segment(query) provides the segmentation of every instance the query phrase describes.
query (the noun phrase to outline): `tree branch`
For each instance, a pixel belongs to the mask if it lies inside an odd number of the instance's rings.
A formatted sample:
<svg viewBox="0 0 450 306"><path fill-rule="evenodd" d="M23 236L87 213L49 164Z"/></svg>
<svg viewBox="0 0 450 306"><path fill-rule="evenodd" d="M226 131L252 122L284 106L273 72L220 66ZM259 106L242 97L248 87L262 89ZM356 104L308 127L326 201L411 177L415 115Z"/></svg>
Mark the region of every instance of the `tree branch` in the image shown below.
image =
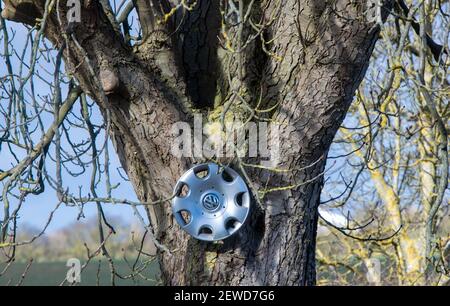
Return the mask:
<svg viewBox="0 0 450 306"><path fill-rule="evenodd" d="M45 4L45 0L4 0L5 6L1 14L3 18L9 20L27 24L32 26L36 23L36 19L43 17L43 9Z"/></svg>
<svg viewBox="0 0 450 306"><path fill-rule="evenodd" d="M126 5L124 9L122 11L120 15L118 16L117 21L120 24L122 24L128 17L131 12L134 8L134 3L133 1L129 1Z"/></svg>
<svg viewBox="0 0 450 306"><path fill-rule="evenodd" d="M170 3L166 0L133 0L134 6L136 8L141 26L144 40L155 29L158 23L158 18L162 18L164 15L170 11L171 7Z"/></svg>
<svg viewBox="0 0 450 306"><path fill-rule="evenodd" d="M120 35L121 34L118 20L116 18L109 2L109 0L100 0L100 2L103 8L103 10L108 18L112 26L118 35Z"/></svg>
<svg viewBox="0 0 450 306"><path fill-rule="evenodd" d="M448 54L447 50L445 50L443 46L435 42L432 37L431 38L429 34L426 34L426 44L430 50L433 55L434 59L438 62L442 53ZM398 0L397 2L399 6L396 8L399 9L399 7L405 16L409 16L410 10L406 3L402 0ZM418 22L413 18L411 22L411 24L416 34L420 36L421 30L421 28Z"/></svg>
<svg viewBox="0 0 450 306"><path fill-rule="evenodd" d="M28 165L41 155L41 154L50 144L57 130L71 109L73 105L81 94L81 88L77 86L72 88L68 95L66 100L60 108L58 114L57 119L48 130L42 138L41 142L36 145L32 151L29 156L22 160L18 165L11 169L7 171L0 173L0 181L12 175L16 176L20 174Z"/></svg>

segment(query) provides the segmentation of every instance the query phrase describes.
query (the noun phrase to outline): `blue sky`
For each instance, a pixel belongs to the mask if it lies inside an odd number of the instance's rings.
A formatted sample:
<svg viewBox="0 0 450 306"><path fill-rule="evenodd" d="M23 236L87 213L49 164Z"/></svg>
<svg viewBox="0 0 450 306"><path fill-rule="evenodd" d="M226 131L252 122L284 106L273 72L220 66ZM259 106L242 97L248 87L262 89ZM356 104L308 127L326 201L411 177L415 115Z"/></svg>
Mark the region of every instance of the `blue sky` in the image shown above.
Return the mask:
<svg viewBox="0 0 450 306"><path fill-rule="evenodd" d="M30 195L26 200L20 214L19 227L23 222L41 229L48 220L50 212L56 207L57 199L55 191L47 186L46 191L37 196ZM27 39L29 30L22 25L11 22L7 22L11 44L17 52L10 55L14 73L19 74L21 53L27 43L22 76L27 75L27 67L31 59L30 43ZM134 201L138 201L130 183L126 181L119 175L119 171L124 174L111 143L109 143L111 181L112 185L120 183L119 187L113 191L113 197L121 199L125 198ZM79 208L62 206L56 212L47 231L54 231L76 220L80 212ZM74 177L63 173L64 188L68 188L77 195L79 186L83 187L84 194L87 194L89 188L90 168L85 175ZM103 204L104 209L107 216L115 217L119 216L123 219L132 222L137 222L132 207L125 205ZM54 66L52 52L47 55L45 51L36 64L36 72L47 80L51 81L53 77ZM37 103L43 106L43 100L39 97L52 96L50 86L38 78L33 77ZM16 162L3 144L0 154L0 170L10 169ZM85 217L78 221L83 222L96 215L96 208L95 203L87 203L83 209ZM70 139L75 142L86 138L86 134L80 129L73 129L70 133ZM93 106L91 120L98 123L102 122L102 118L97 108ZM46 128L52 123L53 118L51 114L43 112L41 117ZM5 76L7 73L4 59L0 57L0 76ZM50 161L46 163L46 170L52 174L55 170L55 164ZM104 141L104 133L100 133L97 146L102 148ZM100 184L98 190L99 196L105 195L104 185ZM6 117L0 116L0 131L4 126ZM62 85L62 95L64 100L67 93L67 86ZM3 98L0 102L1 107L6 108L7 100ZM77 103L74 107L74 113L79 114L79 107ZM19 151L13 151L21 159L24 155ZM35 144L39 141L41 134L35 136ZM25 86L25 92L30 92L30 86ZM51 156L55 147L50 147L49 152ZM30 95L25 93L26 99L30 99ZM49 42L45 42L46 46L51 46ZM0 217L4 214L1 208ZM44 44L41 44L40 48L44 48ZM5 95L0 92L0 97ZM68 142L63 139L63 144ZM14 204L14 199L9 200ZM143 211L142 206L138 210Z"/></svg>

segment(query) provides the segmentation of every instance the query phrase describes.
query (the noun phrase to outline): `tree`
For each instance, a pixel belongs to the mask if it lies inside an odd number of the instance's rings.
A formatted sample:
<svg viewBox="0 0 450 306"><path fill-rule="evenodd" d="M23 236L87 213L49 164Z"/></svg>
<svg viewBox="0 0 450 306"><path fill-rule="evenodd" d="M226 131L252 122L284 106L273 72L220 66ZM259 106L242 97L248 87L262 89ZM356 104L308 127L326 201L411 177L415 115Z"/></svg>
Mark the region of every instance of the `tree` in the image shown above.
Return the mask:
<svg viewBox="0 0 450 306"><path fill-rule="evenodd" d="M27 168L39 178L43 171L38 159L47 154L48 146L59 137L59 128L75 102L81 97L83 118L89 123L85 94L92 98L100 108L121 163L132 183L140 202L145 205L151 222L149 229L159 247L159 259L165 284L229 284L310 285L315 283L315 239L318 216L317 211L329 147L353 99L354 94L364 75L374 46L379 36L379 25L392 3L386 0L381 8L376 2L343 0L325 1L268 0L264 1L132 1L123 15L115 16L108 1L82 1L80 22L66 18L70 12L65 0L4 0L3 18L36 27L38 41L42 34L57 50L55 81L63 58L70 81L70 90L65 101L61 102L61 91L55 95L55 122L38 144L34 145L22 162L0 174L0 178L7 181L3 199L5 208L2 236L5 244L14 214L10 214L6 194ZM253 208L250 220L238 234L222 242L213 244L200 242L183 233L173 219L170 201L176 180L193 164L206 160L198 157L174 157L171 153L171 127L179 121L192 122L195 113L203 113L204 121L222 123L229 113L244 120L280 122L279 143L279 163L260 167L260 158L213 158L216 162L233 165L246 179L252 191ZM137 10L141 32L137 42L133 43L127 16L133 7ZM66 193L57 178L55 185L61 202L69 202L75 199ZM92 187L90 202L102 202ZM21 189L21 197L36 191ZM92 142L94 159L96 145ZM41 187L40 178L34 186ZM21 95L21 87L15 94Z"/></svg>
<svg viewBox="0 0 450 306"><path fill-rule="evenodd" d="M331 228L333 240L329 237L321 238L318 256L321 274L325 275L331 266L342 280L354 283L348 276L357 276L364 279L365 270L352 263L357 261L370 270L371 261L376 260L381 266L384 275L379 280L379 284L421 285L446 284L449 276L448 252L450 239L447 184L449 171L447 146L448 133L448 65L448 19L444 17L449 8L448 3L443 6L438 1L397 1L395 8L396 16L382 25L382 36L372 56L371 65L358 91L344 123L335 139L333 159L340 158L343 165L339 171L342 176L329 176L330 180L325 192L338 194L343 190L343 196L338 199L332 196L330 201L323 199L322 203L334 212L342 211L344 221L337 225L323 217L323 223ZM330 240L338 246L326 247ZM380 69L387 60L386 68Z"/></svg>

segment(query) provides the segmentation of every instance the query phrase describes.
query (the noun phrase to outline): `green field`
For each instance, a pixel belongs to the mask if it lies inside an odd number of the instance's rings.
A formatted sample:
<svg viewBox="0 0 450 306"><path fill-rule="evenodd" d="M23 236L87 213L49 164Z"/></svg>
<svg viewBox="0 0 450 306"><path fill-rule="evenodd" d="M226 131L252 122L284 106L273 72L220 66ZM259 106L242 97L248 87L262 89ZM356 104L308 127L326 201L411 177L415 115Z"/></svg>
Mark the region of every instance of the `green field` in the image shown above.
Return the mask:
<svg viewBox="0 0 450 306"><path fill-rule="evenodd" d="M66 265L66 262L36 262L31 265L23 281L22 285L27 286L51 286L58 285L64 280L69 269ZM108 263L103 260L99 265L99 261L93 261L85 268L81 274L81 282L79 285L89 286L104 285L111 285L111 276ZM151 264L141 273L146 279L136 276L134 280L130 279L121 279L116 276L116 285L125 286L137 285L144 286L157 285L159 272L158 265L156 262ZM0 287L5 285L14 286L20 282L23 274L27 267L27 263L13 263L8 269L0 278ZM129 275L131 271L126 262L115 262L116 271L121 275ZM4 269L6 264L0 264L0 274Z"/></svg>

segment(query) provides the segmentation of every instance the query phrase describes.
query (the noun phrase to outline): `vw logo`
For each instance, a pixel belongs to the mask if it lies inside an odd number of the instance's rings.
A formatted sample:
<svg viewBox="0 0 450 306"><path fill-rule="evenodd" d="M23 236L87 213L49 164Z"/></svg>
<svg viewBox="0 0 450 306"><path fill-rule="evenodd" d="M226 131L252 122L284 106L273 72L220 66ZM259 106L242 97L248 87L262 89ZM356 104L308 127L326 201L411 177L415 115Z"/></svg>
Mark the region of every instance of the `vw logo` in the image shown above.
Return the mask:
<svg viewBox="0 0 450 306"><path fill-rule="evenodd" d="M217 209L220 205L220 201L218 196L214 194L210 193L208 193L203 199L203 204L204 208L210 211L213 211Z"/></svg>

